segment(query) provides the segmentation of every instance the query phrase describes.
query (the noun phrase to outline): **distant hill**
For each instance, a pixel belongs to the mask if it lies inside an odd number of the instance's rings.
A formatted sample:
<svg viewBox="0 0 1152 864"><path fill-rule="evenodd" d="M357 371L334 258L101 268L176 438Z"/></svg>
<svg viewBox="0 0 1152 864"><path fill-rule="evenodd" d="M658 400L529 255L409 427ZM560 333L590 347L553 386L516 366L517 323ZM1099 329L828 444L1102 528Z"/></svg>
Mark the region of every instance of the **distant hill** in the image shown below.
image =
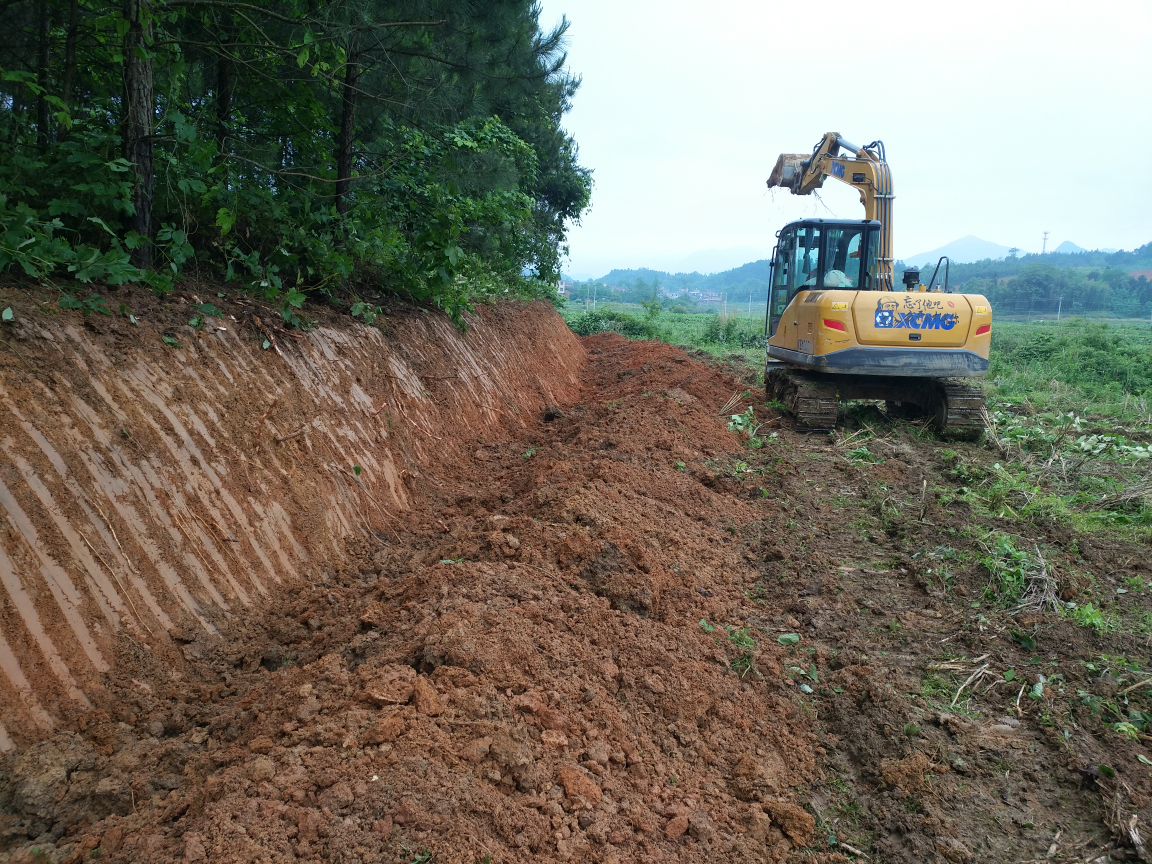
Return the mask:
<svg viewBox="0 0 1152 864"><path fill-rule="evenodd" d="M766 302L769 276L769 260L758 260L717 273L705 275L698 272L670 273L649 268L615 269L598 279L576 282L573 293L574 300L593 296L593 284L599 286L598 296L602 299L610 299L604 292L610 286L616 289L616 299L621 302L638 302L649 298L654 284L668 294L678 295L685 291L698 291L709 294L726 296L729 302L759 304Z"/></svg>
<svg viewBox="0 0 1152 864"><path fill-rule="evenodd" d="M770 253L771 245L766 249L747 246L716 249L698 250L675 263L679 272L697 272L705 275L718 274L738 267L742 263Z"/></svg>
<svg viewBox="0 0 1152 864"><path fill-rule="evenodd" d="M1079 254L1088 253L1090 250L1084 248L1070 241L1064 241L1055 248L1054 253L1073 254ZM1094 251L1106 254L1111 254L1120 251L1114 248L1101 248Z"/></svg>
<svg viewBox="0 0 1152 864"><path fill-rule="evenodd" d="M982 260L1006 258L1011 248L984 240L973 235L969 235L935 249L902 258L907 264L923 266L927 264L935 265L941 256L946 256L954 263L969 263Z"/></svg>
<svg viewBox="0 0 1152 864"><path fill-rule="evenodd" d="M696 287L703 282L709 288L718 290L750 280L767 281L769 276L769 261L764 259L744 264L722 272L706 275L696 272L685 272L671 273L646 268L632 269L615 269L595 281L609 284L632 285L640 278L649 283L655 278L664 287L670 288L681 287Z"/></svg>
<svg viewBox="0 0 1152 864"><path fill-rule="evenodd" d="M1045 255L1025 253L1016 257L1007 257L1008 248L970 236L934 250L894 262L897 285L904 267L919 266L927 279L941 254L951 258L950 284L954 289L973 279L1005 279L1016 275L1031 264L1040 263L1059 269L1071 269L1132 272L1152 268L1152 242L1131 251L1103 250L1086 250L1067 240ZM590 288L594 282L603 287L611 285L623 289L620 297L634 303L649 298L653 282L669 293L676 294L686 289L727 295L729 302L736 303L750 298L753 305L766 302L769 276L769 260L757 260L722 272L706 275L696 272L671 273L650 268L614 269L600 278L576 283ZM969 258L984 249L996 254L977 259ZM943 280L943 271L937 278Z"/></svg>

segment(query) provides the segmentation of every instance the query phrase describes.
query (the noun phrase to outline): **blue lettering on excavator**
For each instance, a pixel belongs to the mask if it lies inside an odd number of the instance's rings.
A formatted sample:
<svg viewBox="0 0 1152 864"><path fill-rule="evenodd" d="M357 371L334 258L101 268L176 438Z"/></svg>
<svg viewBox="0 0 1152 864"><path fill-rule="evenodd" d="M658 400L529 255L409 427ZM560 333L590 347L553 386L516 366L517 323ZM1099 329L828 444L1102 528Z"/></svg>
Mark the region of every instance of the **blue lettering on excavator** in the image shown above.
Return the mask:
<svg viewBox="0 0 1152 864"><path fill-rule="evenodd" d="M901 312L896 310L896 301L880 299L877 303L874 319L875 327L881 329L937 329L950 330L954 328L960 319L953 313L914 311ZM905 298L905 303L909 302L909 298ZM915 298L923 302L922 298Z"/></svg>
<svg viewBox="0 0 1152 864"><path fill-rule="evenodd" d="M935 329L952 330L958 322L958 316L952 313L898 312L884 308L878 304L878 308L875 315L875 327L885 329L908 329L912 330Z"/></svg>
<svg viewBox="0 0 1152 864"><path fill-rule="evenodd" d="M845 165L836 162L832 162L831 165L832 174L836 177L842 179L845 177Z"/></svg>

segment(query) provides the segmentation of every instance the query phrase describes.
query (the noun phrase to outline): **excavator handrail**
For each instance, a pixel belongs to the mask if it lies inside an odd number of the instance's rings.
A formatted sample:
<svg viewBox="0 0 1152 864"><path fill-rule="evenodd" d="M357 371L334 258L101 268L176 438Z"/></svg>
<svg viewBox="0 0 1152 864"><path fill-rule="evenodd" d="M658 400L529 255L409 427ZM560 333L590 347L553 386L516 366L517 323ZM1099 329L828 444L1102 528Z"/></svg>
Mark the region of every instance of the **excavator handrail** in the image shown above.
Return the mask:
<svg viewBox="0 0 1152 864"><path fill-rule="evenodd" d="M937 263L931 280L926 290L931 291L941 262L945 262L946 271L945 272L943 292L948 293L948 282L950 267L950 259L946 256L941 256Z"/></svg>

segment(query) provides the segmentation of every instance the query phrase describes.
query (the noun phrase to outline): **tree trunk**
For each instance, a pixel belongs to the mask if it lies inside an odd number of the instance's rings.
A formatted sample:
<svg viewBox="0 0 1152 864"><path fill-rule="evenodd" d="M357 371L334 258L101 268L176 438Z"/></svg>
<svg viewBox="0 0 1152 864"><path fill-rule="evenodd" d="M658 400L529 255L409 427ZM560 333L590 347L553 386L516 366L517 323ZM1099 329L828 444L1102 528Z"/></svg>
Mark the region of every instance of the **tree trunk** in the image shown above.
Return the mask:
<svg viewBox="0 0 1152 864"><path fill-rule="evenodd" d="M133 250L133 263L140 268L151 268L152 254L153 154L152 130L155 110L152 58L150 52L152 26L148 0L125 0L125 16L129 23L124 46L122 126L124 158L132 163L136 182L131 196L135 212L129 219L129 228L148 240Z"/></svg>
<svg viewBox="0 0 1152 864"><path fill-rule="evenodd" d="M78 0L70 0L69 19L65 45L65 64L61 89L61 97L71 110L76 68L76 47L79 21Z"/></svg>
<svg viewBox="0 0 1152 864"><path fill-rule="evenodd" d="M350 205L349 198L355 130L356 90L360 70L359 64L358 35L354 30L350 38L342 99L342 114L337 156L336 205L338 214L346 213Z"/></svg>
<svg viewBox="0 0 1152 864"><path fill-rule="evenodd" d="M228 139L230 135L235 84L231 57L225 54L230 50L229 44L232 40L231 26L222 29L222 39L225 44L221 45L221 54L217 60L217 76L215 98L218 151L222 157L228 151Z"/></svg>
<svg viewBox="0 0 1152 864"><path fill-rule="evenodd" d="M40 0L38 12L38 28L39 34L37 68L37 83L40 89L37 98L37 137L41 153L48 149L49 119L49 105L46 98L48 86L50 55L50 42L51 16L48 0Z"/></svg>

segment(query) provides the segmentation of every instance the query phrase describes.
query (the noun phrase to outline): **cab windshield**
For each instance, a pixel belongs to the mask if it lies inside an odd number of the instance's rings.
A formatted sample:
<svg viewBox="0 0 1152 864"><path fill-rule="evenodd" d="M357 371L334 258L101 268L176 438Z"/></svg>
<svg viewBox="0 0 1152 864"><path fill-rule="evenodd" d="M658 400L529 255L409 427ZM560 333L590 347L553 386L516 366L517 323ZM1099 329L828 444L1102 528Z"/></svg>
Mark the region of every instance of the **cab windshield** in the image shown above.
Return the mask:
<svg viewBox="0 0 1152 864"><path fill-rule="evenodd" d="M855 225L792 225L781 232L773 262L768 314L769 336L775 335L780 318L800 290L825 289L850 289L877 290L876 257L875 245L878 235L871 224Z"/></svg>
<svg viewBox="0 0 1152 864"><path fill-rule="evenodd" d="M871 233L863 226L838 226L828 228L826 263L823 284L824 288L857 288L869 290L875 286L875 257L871 241Z"/></svg>

